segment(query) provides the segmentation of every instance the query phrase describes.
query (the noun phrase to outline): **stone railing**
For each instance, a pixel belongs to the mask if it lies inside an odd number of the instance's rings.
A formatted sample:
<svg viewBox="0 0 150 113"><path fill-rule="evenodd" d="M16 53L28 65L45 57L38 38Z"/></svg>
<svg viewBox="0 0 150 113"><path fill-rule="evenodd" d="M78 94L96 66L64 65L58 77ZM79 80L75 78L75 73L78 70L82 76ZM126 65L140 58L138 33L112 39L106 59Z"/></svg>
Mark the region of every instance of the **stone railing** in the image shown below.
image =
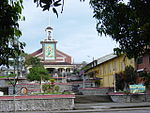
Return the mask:
<svg viewBox="0 0 150 113"><path fill-rule="evenodd" d="M65 109L67 110L68 109L73 109L74 107L74 101L75 95L71 95L73 94L69 95L36 95L30 96L32 95L28 96L0 96L0 112L17 111L49 111Z"/></svg>

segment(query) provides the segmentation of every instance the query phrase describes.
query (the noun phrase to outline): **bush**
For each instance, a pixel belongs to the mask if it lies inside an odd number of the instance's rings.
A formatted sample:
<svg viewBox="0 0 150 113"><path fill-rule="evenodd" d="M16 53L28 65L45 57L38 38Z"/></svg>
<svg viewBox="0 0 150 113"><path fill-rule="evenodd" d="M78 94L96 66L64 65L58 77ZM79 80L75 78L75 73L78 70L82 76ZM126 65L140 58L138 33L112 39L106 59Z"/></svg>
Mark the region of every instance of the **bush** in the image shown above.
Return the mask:
<svg viewBox="0 0 150 113"><path fill-rule="evenodd" d="M42 88L44 92L44 93L48 93L49 92L51 88L50 84L44 84L43 86L42 84Z"/></svg>
<svg viewBox="0 0 150 113"><path fill-rule="evenodd" d="M43 87L42 88L44 92L45 93L50 93L59 92L60 87L56 85L52 84L45 84L41 86Z"/></svg>
<svg viewBox="0 0 150 113"><path fill-rule="evenodd" d="M59 86L55 86L54 88L56 92L59 92L60 87Z"/></svg>

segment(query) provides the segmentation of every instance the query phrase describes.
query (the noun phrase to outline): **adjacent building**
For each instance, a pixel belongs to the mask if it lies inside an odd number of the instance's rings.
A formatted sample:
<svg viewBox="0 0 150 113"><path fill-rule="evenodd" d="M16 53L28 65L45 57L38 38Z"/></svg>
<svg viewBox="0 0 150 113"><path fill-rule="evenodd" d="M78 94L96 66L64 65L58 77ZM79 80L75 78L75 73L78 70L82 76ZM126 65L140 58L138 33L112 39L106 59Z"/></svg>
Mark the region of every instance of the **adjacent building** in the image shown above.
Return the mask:
<svg viewBox="0 0 150 113"><path fill-rule="evenodd" d="M93 82L94 80L96 84L100 86L97 87L114 87L115 77L115 73L117 73L121 72L125 70L125 67L130 65L134 67L135 67L135 64L134 59L129 59L125 56L123 55L119 56L112 54L108 54L110 55L107 55L96 60L95 60L89 64L87 66L86 76L88 76L88 78L93 78ZM99 80L99 84L98 82Z"/></svg>
<svg viewBox="0 0 150 113"><path fill-rule="evenodd" d="M143 71L150 72L150 54L144 54L144 55L136 59L138 60L135 62L137 62L136 66L137 72L142 72Z"/></svg>

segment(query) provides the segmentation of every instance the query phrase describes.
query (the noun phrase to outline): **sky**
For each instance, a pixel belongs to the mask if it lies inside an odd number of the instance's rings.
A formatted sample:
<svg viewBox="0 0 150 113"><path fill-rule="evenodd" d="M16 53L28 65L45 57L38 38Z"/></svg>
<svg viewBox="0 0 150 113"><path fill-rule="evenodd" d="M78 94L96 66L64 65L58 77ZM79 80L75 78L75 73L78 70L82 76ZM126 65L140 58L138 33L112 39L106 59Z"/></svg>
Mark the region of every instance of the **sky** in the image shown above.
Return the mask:
<svg viewBox="0 0 150 113"><path fill-rule="evenodd" d="M60 11L59 9L58 11L59 15L58 19L55 14L52 13L52 11L45 11L43 12L41 8L37 8L35 3L34 5L33 1L35 0L24 0L23 6L24 4L23 16L25 16L25 21L20 22L20 29L22 32L22 36L20 40L26 43L25 52L27 53L31 53L41 48L43 46L39 43L46 38L46 34L45 29L46 27L51 26L53 29L52 38L53 38L58 41L57 45L57 49L73 57L74 64L75 63L80 63L84 61L89 62L90 62L94 59L96 59L111 53L113 52L113 48L117 47L117 46L116 42L112 40L109 36L99 36L96 30L96 19L93 18L93 11L89 4L89 0L86 0L86 2L80 2L80 0L65 0L65 4L63 13L59 13Z"/></svg>

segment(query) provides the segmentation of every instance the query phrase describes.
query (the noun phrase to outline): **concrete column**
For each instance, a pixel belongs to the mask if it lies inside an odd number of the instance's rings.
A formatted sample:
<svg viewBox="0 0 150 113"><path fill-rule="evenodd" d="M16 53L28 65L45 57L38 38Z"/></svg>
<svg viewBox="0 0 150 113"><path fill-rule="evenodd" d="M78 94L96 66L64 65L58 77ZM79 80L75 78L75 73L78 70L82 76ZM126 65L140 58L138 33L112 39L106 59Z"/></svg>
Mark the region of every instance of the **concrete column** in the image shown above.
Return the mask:
<svg viewBox="0 0 150 113"><path fill-rule="evenodd" d="M66 69L68 68L64 67L62 73L62 83L66 83L66 74L65 76L66 73ZM64 79L64 77L65 77L65 78Z"/></svg>
<svg viewBox="0 0 150 113"><path fill-rule="evenodd" d="M55 68L54 73L54 77L58 77L58 68Z"/></svg>
<svg viewBox="0 0 150 113"><path fill-rule="evenodd" d="M71 68L70 71L70 73L73 73L73 68Z"/></svg>

